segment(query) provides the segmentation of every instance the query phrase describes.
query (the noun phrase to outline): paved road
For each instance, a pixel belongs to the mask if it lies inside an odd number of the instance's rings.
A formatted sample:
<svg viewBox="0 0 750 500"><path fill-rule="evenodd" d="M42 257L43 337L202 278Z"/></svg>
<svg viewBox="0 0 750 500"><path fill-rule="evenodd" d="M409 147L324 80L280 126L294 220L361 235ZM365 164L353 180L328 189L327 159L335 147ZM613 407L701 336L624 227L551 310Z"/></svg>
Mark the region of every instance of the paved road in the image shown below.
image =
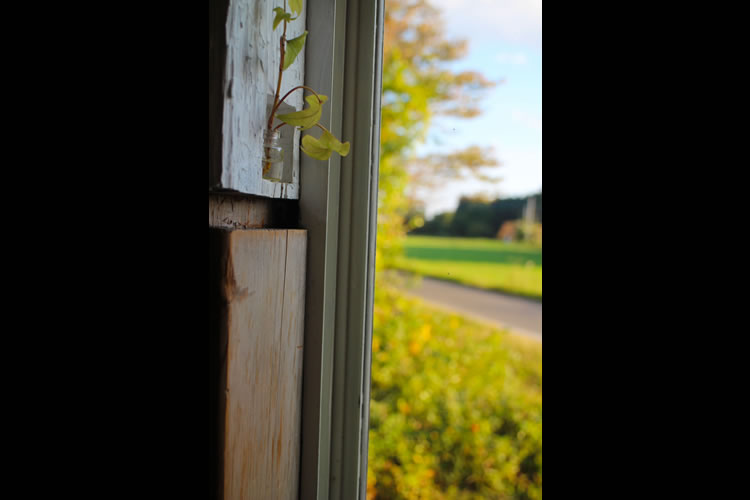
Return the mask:
<svg viewBox="0 0 750 500"><path fill-rule="evenodd" d="M542 303L526 299L478 289L443 281L427 278L423 278L420 285L405 291L435 305L487 322L506 328L518 333L542 339Z"/></svg>

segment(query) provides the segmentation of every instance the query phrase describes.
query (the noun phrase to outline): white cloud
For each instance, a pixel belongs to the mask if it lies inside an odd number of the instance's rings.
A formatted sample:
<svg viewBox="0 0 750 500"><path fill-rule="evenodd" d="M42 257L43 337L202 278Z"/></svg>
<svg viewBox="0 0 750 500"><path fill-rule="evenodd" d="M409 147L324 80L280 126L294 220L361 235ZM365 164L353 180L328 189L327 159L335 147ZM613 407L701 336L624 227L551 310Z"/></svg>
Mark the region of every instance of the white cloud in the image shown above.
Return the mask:
<svg viewBox="0 0 750 500"><path fill-rule="evenodd" d="M470 34L472 38L478 38L484 40L500 40L513 43L518 43L540 48L542 39L542 0L430 0L431 4L442 10L446 27L453 36L466 36Z"/></svg>

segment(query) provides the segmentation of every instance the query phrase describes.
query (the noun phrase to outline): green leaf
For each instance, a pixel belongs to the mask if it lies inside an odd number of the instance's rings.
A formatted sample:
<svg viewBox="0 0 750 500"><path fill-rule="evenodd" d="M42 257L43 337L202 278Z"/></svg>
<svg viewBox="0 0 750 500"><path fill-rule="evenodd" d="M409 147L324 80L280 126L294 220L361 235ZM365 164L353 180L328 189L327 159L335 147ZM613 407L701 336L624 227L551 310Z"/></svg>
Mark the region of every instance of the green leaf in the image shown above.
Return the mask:
<svg viewBox="0 0 750 500"><path fill-rule="evenodd" d="M279 7L272 9L276 14L273 24L274 31L280 23L285 20L288 22L292 20L291 13L285 12L283 8Z"/></svg>
<svg viewBox="0 0 750 500"><path fill-rule="evenodd" d="M303 136L301 148L305 153L314 158L323 161L328 160L334 151L338 153L343 157L349 153L350 145L348 142L343 144L328 131L324 131L320 139L317 139L310 135Z"/></svg>
<svg viewBox="0 0 750 500"><path fill-rule="evenodd" d="M301 12L303 5L303 0L290 0L289 3L290 8L295 14L299 14Z"/></svg>
<svg viewBox="0 0 750 500"><path fill-rule="evenodd" d="M284 63L283 70L285 70L293 63L297 56L301 51L304 45L308 31L306 31L301 35L293 39L287 41L285 58Z"/></svg>
<svg viewBox="0 0 750 500"><path fill-rule="evenodd" d="M313 158L324 161L329 159L333 151L329 148L325 146L316 138L310 135L305 135L302 139L302 143L301 148L305 153Z"/></svg>
<svg viewBox="0 0 750 500"><path fill-rule="evenodd" d="M326 102L328 97L324 95L314 96L316 95L310 95L305 98L309 105L309 107L300 111L276 116L279 120L293 126L299 126L303 130L311 128L320 120L322 113L322 103Z"/></svg>
<svg viewBox="0 0 750 500"><path fill-rule="evenodd" d="M339 140L328 131L324 131L320 139L320 143L324 146L338 153L343 157L347 156L349 152L350 148L350 143L348 142L342 144Z"/></svg>

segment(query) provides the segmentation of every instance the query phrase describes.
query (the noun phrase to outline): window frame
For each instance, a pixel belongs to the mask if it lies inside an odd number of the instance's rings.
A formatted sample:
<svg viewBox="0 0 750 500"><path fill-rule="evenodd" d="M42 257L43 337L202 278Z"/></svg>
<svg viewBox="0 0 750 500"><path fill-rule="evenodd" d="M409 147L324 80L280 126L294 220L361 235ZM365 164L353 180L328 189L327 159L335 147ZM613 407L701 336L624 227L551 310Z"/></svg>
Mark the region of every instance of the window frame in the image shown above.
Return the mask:
<svg viewBox="0 0 750 500"><path fill-rule="evenodd" d="M377 209L384 0L307 0L307 30L305 84L328 96L330 105L320 121L336 135L352 144L350 155L344 158L335 155L324 165L305 156L300 157L300 223L308 232L308 249L303 377L302 440L300 462L300 500L366 498L373 298L374 291Z"/></svg>

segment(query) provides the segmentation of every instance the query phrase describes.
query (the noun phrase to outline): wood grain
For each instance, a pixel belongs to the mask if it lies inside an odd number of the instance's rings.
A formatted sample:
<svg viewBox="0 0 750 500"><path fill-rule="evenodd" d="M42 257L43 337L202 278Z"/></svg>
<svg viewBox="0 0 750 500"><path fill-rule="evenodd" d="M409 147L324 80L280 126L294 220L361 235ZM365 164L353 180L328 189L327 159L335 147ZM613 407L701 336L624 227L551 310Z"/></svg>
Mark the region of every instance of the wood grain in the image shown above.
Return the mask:
<svg viewBox="0 0 750 500"><path fill-rule="evenodd" d="M231 195L209 194L209 227L232 229L246 229L267 227L271 224L272 212L271 199L253 197L249 198Z"/></svg>
<svg viewBox="0 0 750 500"><path fill-rule="evenodd" d="M226 357L220 370L226 375L224 392L223 449L223 498L228 500L265 499L296 499L298 494L301 414L301 378L302 374L305 273L307 233L303 230L248 230L228 231L213 229L225 243L214 245L225 252L222 282L220 293L225 313L221 318L226 334Z"/></svg>
<svg viewBox="0 0 750 500"><path fill-rule="evenodd" d="M302 405L301 407L304 339L304 321L307 230L288 230L285 282L284 309L282 316L282 332L280 349L281 357L279 364L281 379L286 379L281 396L282 403L279 407L286 412L280 423L281 431L277 453L296 458L295 465L281 468L275 476L278 482L277 491L289 491L287 498L297 498L301 436L301 427Z"/></svg>
<svg viewBox="0 0 750 500"><path fill-rule="evenodd" d="M274 199L250 195L242 195L235 193L209 193L209 227L232 229L272 228L287 229L299 227L299 200Z"/></svg>

